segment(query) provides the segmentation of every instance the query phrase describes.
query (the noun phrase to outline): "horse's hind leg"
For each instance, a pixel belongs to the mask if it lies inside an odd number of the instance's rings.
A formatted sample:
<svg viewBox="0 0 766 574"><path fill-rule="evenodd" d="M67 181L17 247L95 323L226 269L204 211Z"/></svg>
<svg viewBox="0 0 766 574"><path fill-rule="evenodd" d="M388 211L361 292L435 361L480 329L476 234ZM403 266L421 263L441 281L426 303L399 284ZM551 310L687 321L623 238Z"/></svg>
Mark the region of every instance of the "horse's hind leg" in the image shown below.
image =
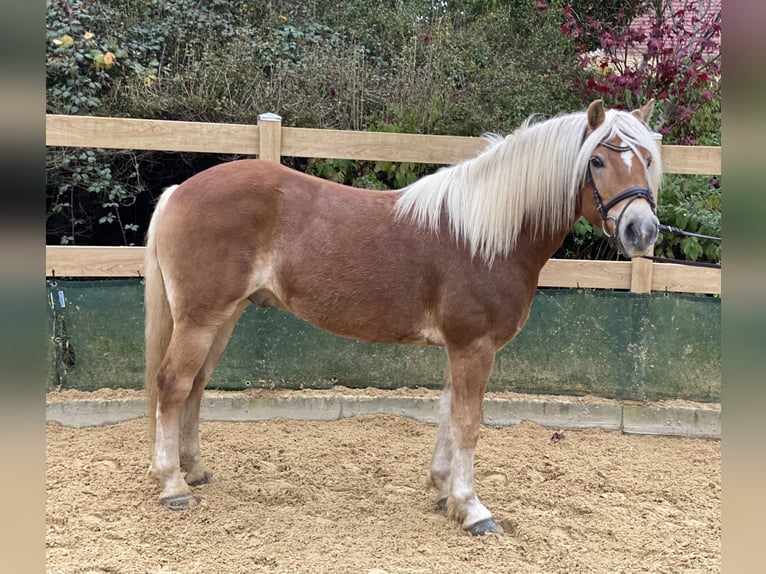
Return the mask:
<svg viewBox="0 0 766 574"><path fill-rule="evenodd" d="M179 322L174 327L167 351L157 374L157 394L155 444L152 468L163 489L160 495L160 501L171 510L188 509L193 499L192 492L185 480L180 468L180 450L182 417L185 404L193 390L199 374L206 361L215 340L219 328Z"/></svg>
<svg viewBox="0 0 766 574"><path fill-rule="evenodd" d="M180 436L180 467L184 474L185 480L189 486L197 486L213 482L214 478L211 472L206 468L201 459L199 447L199 423L201 400L204 389L209 379L210 373L204 365L202 369L194 380L193 387L185 402L182 413Z"/></svg>
<svg viewBox="0 0 766 574"><path fill-rule="evenodd" d="M213 475L202 462L199 445L199 427L200 409L203 392L217 363L226 347L232 332L241 313L248 303L244 302L229 321L218 331L204 364L195 378L191 392L187 398L183 409L181 422L180 463L181 468L185 473L185 480L189 486L198 486L215 481Z"/></svg>
<svg viewBox="0 0 766 574"><path fill-rule="evenodd" d="M440 400L438 425L436 441L430 467L430 471L428 483L439 492L437 500L438 507L442 510L446 510L447 502L450 492L450 477L454 447L454 443L451 422L451 375L448 363L446 371L444 386Z"/></svg>

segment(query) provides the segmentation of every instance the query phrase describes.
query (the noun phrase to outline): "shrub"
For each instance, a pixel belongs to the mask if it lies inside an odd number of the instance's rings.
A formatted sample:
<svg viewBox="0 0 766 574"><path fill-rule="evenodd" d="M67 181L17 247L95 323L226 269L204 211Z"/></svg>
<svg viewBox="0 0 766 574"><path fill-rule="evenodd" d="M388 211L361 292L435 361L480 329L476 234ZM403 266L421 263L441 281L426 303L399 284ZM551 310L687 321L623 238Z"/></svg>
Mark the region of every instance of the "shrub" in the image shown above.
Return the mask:
<svg viewBox="0 0 766 574"><path fill-rule="evenodd" d="M665 143L695 144L699 138L720 131L720 123L703 127L712 131L699 132L694 129L702 126L691 121L701 107L719 106L720 54L720 3L716 8L710 0L644 0L630 4L629 11L621 7L608 15L584 11L587 4L571 2L564 7L562 31L571 38L576 48L581 65L588 73L580 85L584 95L590 99L600 96L611 106L634 108L653 97L657 102L658 131L665 136Z"/></svg>
<svg viewBox="0 0 766 574"><path fill-rule="evenodd" d="M721 236L721 179L717 177L673 175L665 177L658 204L658 217L662 222L690 232L719 237ZM663 233L656 246L655 252L657 256L670 258L719 263L721 260L721 245L719 241L669 233Z"/></svg>
<svg viewBox="0 0 766 574"><path fill-rule="evenodd" d="M123 222L120 209L132 204L143 189L139 179L135 154L94 149L74 149L48 148L46 154L47 189L46 194L46 225L48 241L67 244L96 233L102 227L101 234L112 237L111 241L124 244L135 243L138 226L132 221ZM104 97L108 95L116 83L130 73L130 62L126 51L105 34L97 14L99 5L73 0L49 4L46 20L46 63L47 111L52 113L75 114L96 114L102 109Z"/></svg>
<svg viewBox="0 0 766 574"><path fill-rule="evenodd" d="M532 112L570 110L581 105L572 80L579 71L555 18L546 15L534 21L534 7L520 0L434 2L427 0L378 4L373 11L365 0L299 2L290 0L256 3L240 0L123 0L109 3L89 0L49 3L46 19L47 112L255 124L258 114L272 110L282 115L285 125L360 130L390 128L405 132L477 135L485 131L509 132ZM148 188L156 194L172 174L179 181L206 166L209 160L192 154L130 153L99 150L48 149L47 160L48 242L136 243L147 224L149 200L140 197ZM348 180L366 185L398 186L429 167L377 165L382 171L377 174L368 164L355 166Z"/></svg>

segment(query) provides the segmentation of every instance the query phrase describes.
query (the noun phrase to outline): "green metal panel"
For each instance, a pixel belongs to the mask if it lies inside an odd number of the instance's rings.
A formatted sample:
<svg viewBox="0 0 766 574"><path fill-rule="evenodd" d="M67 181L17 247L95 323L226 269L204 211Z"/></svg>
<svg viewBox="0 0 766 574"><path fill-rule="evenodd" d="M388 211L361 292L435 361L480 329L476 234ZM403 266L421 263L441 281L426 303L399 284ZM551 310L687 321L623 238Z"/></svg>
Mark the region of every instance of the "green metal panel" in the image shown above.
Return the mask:
<svg viewBox="0 0 766 574"><path fill-rule="evenodd" d="M636 400L670 398L706 401L720 401L720 297L658 293L648 294L572 289L545 289L537 292L528 323L516 339L498 353L489 389L550 394L586 394ZM238 389L249 387L328 388L334 386L394 388L405 386L441 387L446 353L441 348L369 344L334 336L277 309L248 308L243 315L209 386L215 388ZM60 281L48 283L49 309L48 342L49 388L59 386L90 390L102 387L142 388L143 382L143 284L137 280Z"/></svg>
<svg viewBox="0 0 766 574"><path fill-rule="evenodd" d="M720 401L720 298L694 295L657 293L639 294L598 290L548 289L538 291L526 326L516 338L498 354L490 388L534 393L585 394L639 400L653 400L663 398L684 398L689 400Z"/></svg>
<svg viewBox="0 0 766 574"><path fill-rule="evenodd" d="M86 390L101 388L143 388L143 284L137 280L78 281L48 281L49 330L53 338L48 342L53 348L49 353L54 363L49 385Z"/></svg>

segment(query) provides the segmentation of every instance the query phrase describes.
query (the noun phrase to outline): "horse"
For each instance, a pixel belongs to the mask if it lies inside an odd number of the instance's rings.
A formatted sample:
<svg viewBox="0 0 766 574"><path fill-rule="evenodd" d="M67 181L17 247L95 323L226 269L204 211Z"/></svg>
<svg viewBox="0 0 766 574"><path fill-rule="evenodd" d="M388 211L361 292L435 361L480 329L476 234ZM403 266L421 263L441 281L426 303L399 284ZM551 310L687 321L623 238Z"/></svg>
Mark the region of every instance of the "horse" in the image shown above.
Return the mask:
<svg viewBox="0 0 766 574"><path fill-rule="evenodd" d="M602 227L627 258L647 253L659 235L654 200L662 176L659 149L647 125L654 101L632 111L608 109L597 99L587 109L542 120L531 117L509 136L488 135L486 149L474 157L421 178L400 191L358 189L314 177L265 160L242 159L215 165L162 192L148 226L145 265L146 388L153 452L149 470L161 484L160 502L170 510L188 510L197 504L192 488L215 480L200 458L198 427L202 393L240 315L248 305L277 306L314 325L341 336L369 342L443 346L446 350L447 364L428 483L437 490L436 505L471 534L502 533L502 528L475 492L474 455L480 429L482 403L496 352L515 337L527 320L542 266L558 250L578 216Z"/></svg>

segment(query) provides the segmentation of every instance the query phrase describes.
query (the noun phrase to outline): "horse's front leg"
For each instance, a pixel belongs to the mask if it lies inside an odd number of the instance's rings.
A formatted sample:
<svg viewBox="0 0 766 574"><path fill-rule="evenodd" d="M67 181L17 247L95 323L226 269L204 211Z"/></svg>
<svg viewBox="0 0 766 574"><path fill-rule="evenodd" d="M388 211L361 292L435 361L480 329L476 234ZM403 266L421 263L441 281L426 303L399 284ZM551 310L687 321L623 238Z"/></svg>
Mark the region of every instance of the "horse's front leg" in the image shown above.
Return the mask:
<svg viewBox="0 0 766 574"><path fill-rule="evenodd" d="M464 529L475 535L482 535L489 532L501 533L502 529L492 516L491 512L479 501L475 491L474 468L474 455L480 428L483 397L493 366L496 348L491 340L479 340L467 345L448 348L451 378L450 405L450 424L453 442L447 505L448 516L461 522Z"/></svg>

